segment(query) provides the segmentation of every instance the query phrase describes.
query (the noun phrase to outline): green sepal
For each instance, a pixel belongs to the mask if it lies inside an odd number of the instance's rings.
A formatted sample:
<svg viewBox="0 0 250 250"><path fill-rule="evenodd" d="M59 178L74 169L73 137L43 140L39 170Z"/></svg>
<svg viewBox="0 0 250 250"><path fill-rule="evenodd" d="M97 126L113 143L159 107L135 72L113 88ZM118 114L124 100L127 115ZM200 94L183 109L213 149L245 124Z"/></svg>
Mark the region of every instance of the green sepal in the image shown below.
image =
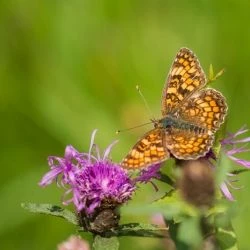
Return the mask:
<svg viewBox="0 0 250 250"><path fill-rule="evenodd" d="M210 85L211 83L215 81L224 74L225 70L226 69L221 69L220 71L215 74L217 75L214 75L214 71L213 66L211 63L209 67L208 79L206 85Z"/></svg>

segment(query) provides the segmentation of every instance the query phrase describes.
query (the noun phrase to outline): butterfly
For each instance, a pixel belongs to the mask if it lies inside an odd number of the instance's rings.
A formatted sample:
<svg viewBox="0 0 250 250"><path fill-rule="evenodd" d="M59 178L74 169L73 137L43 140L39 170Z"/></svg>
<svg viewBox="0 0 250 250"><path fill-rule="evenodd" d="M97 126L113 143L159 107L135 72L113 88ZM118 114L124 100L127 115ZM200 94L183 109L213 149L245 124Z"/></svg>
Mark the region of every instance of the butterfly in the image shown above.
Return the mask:
<svg viewBox="0 0 250 250"><path fill-rule="evenodd" d="M139 169L147 167L151 165L163 162L172 156L178 159L189 160L194 160L203 156L209 151L213 144L215 132L219 129L225 118L227 111L227 105L224 96L218 91L212 88L204 88L207 82L205 74L195 54L187 48L181 48L175 58L169 73L163 90L162 99L162 118L158 120L154 120L154 128L148 132L136 143L128 154L121 162L122 167L128 169Z"/></svg>

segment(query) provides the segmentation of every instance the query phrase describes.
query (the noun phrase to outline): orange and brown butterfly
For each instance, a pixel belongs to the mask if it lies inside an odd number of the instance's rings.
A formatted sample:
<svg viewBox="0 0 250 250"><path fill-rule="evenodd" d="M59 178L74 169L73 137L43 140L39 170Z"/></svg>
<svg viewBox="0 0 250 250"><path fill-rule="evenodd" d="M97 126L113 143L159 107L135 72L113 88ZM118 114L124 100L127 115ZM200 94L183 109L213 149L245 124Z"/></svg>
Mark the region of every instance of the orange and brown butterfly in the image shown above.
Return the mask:
<svg viewBox="0 0 250 250"><path fill-rule="evenodd" d="M204 88L206 84L206 77L204 72L200 65L199 61L193 52L186 48L181 48L175 58L169 73L163 90L162 101L162 118L154 121L154 128L145 134L134 146L125 158L121 162L122 167L133 170L147 167L154 164L163 162L172 156L178 159L193 160L205 155L213 145L214 137L215 132L219 129L225 118L227 110L226 100L222 94L214 89L210 88Z"/></svg>

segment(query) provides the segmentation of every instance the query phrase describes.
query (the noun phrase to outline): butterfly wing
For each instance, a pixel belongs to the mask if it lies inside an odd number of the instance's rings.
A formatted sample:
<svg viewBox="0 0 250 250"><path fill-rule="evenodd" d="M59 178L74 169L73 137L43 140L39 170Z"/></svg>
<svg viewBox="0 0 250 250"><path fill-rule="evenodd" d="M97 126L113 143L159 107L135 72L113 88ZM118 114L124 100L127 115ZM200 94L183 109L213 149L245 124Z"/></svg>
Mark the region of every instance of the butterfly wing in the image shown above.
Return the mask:
<svg viewBox="0 0 250 250"><path fill-rule="evenodd" d="M213 89L208 88L197 92L182 104L178 111L178 116L183 120L190 123L198 126L204 128L213 133L218 130L220 126L224 121L227 111L227 106L226 101L223 95L219 92Z"/></svg>
<svg viewBox="0 0 250 250"><path fill-rule="evenodd" d="M177 108L190 96L199 89L206 85L206 77L203 71L197 58L193 52L186 48L181 48L177 54L169 73L165 86L163 90L162 99L162 115L164 116L170 113L174 113Z"/></svg>
<svg viewBox="0 0 250 250"><path fill-rule="evenodd" d="M162 129L153 129L144 135L135 145L124 159L122 160L121 165L123 168L136 170L137 169L144 168L153 164L159 163L169 158L169 153L166 147L165 146L164 137L165 139L164 132Z"/></svg>
<svg viewBox="0 0 250 250"><path fill-rule="evenodd" d="M207 131L201 132L197 132L190 130L186 130L174 128L172 128L168 131L166 131L166 135L165 139L166 143L166 146L173 155L175 157L179 159L189 160L193 160L203 156L208 152L212 145L214 140L214 138L213 134L209 135Z"/></svg>
<svg viewBox="0 0 250 250"><path fill-rule="evenodd" d="M202 128L197 130L174 127L166 129L156 128L145 134L143 138L138 141L129 153L120 164L125 168L130 169L138 169L146 167L153 164L162 162L170 157L170 151L175 158L188 160L195 159L203 156L208 152L212 145L214 140L214 133L220 126L223 122L227 111L227 106L224 98L221 93L213 89L208 89L200 90L206 85L206 77L195 54L187 48L182 48L177 54L169 74L163 91L162 102L162 111L163 117L170 114L181 123L182 122Z"/></svg>

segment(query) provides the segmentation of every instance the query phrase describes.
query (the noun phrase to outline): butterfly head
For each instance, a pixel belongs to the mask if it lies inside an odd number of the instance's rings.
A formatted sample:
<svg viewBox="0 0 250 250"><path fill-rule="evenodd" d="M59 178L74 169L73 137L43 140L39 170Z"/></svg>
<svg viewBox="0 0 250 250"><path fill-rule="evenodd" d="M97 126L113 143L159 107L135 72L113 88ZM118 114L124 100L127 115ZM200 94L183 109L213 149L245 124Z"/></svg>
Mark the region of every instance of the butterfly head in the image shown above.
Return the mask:
<svg viewBox="0 0 250 250"><path fill-rule="evenodd" d="M160 128L161 126L161 124L158 119L153 118L149 120L153 123L155 129L156 128Z"/></svg>

